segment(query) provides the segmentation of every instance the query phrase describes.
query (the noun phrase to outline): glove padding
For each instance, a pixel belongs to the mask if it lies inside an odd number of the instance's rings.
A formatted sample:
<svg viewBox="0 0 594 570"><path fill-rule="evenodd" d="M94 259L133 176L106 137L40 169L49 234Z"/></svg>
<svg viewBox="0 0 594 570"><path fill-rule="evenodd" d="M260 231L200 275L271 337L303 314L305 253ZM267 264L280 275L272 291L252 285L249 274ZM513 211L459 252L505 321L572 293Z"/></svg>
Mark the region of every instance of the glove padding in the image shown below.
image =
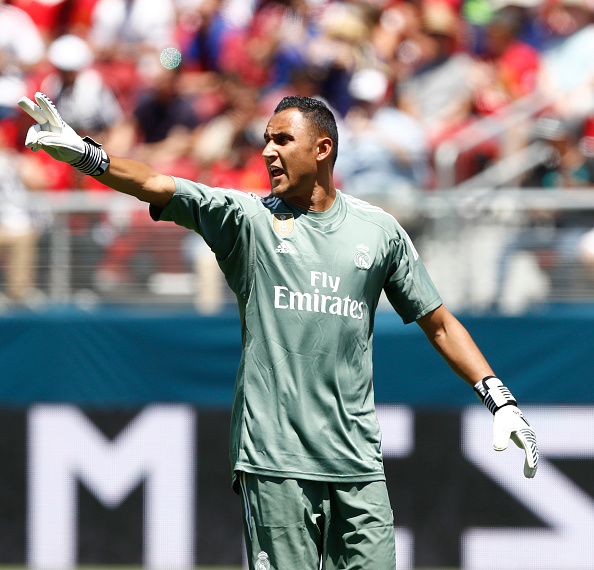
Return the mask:
<svg viewBox="0 0 594 570"><path fill-rule="evenodd" d="M494 414L493 431L493 448L497 451L504 451L508 446L510 438L517 446L525 451L524 476L527 478L533 478L537 471L539 455L535 433L526 420L519 408L513 405L507 405L498 409Z"/></svg>
<svg viewBox="0 0 594 570"><path fill-rule="evenodd" d="M101 145L89 137L82 138L63 120L52 101L44 93L38 92L35 95L36 104L27 97L23 97L18 101L19 106L37 122L29 128L26 138L25 146L36 152L42 149L55 159L72 165L85 174L96 176L103 174L109 164L109 159L105 151L101 149Z"/></svg>

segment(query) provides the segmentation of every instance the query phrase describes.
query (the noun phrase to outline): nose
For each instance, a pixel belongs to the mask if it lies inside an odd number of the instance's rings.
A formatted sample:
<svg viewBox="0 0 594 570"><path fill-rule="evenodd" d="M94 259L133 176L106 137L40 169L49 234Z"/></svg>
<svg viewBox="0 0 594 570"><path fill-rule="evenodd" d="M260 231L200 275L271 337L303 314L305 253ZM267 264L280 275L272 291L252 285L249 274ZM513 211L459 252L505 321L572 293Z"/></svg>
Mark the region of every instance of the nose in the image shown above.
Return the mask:
<svg viewBox="0 0 594 570"><path fill-rule="evenodd" d="M264 159L269 158L273 158L277 155L276 154L274 147L274 142L271 140L266 143L266 144L262 152L262 156Z"/></svg>

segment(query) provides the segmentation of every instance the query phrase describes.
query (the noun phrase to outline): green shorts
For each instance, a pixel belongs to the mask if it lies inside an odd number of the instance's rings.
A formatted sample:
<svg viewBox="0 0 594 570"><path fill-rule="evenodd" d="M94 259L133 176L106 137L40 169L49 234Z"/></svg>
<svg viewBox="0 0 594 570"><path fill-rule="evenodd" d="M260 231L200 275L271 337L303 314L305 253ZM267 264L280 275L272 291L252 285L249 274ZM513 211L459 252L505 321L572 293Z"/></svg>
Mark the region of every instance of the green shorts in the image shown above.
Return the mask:
<svg viewBox="0 0 594 570"><path fill-rule="evenodd" d="M250 570L320 570L320 561L322 570L353 570L358 569L395 570L395 540L392 511L390 507L385 481L358 483L325 482L268 477L241 472L238 476L241 490L243 522L248 561Z"/></svg>

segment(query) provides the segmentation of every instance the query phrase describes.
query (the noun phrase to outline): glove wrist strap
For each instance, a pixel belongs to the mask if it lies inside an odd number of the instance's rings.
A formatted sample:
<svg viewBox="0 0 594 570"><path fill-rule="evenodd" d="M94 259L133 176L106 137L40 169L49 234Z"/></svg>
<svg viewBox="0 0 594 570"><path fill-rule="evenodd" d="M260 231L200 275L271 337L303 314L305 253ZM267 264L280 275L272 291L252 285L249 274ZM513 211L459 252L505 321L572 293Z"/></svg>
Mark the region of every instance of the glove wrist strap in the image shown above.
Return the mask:
<svg viewBox="0 0 594 570"><path fill-rule="evenodd" d="M101 149L101 145L88 136L87 136L82 139L84 143L85 152L78 161L71 164L85 175L98 176L104 173L110 163L110 159L105 151Z"/></svg>
<svg viewBox="0 0 594 570"><path fill-rule="evenodd" d="M493 414L503 407L509 405L517 406L517 402L507 387L505 387L499 379L493 376L487 376L473 387L477 396Z"/></svg>

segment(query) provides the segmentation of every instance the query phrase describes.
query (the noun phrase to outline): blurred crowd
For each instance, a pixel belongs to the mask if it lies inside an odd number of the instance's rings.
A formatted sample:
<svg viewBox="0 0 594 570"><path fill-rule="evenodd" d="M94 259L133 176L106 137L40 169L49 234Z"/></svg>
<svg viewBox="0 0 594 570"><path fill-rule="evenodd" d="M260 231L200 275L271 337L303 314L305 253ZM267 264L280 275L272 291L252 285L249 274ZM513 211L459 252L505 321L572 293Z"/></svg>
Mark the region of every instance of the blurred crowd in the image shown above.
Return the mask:
<svg viewBox="0 0 594 570"><path fill-rule="evenodd" d="M334 111L339 123L340 145L336 176L340 189L365 199L390 194L405 204L423 190L441 190L434 164L439 146L464 134L476 140L459 158L455 172L455 183L471 178L491 164L541 138L553 149L544 160L513 181L517 185L553 188L590 187L594 180L593 152L594 118L594 4L582 0L0 0L0 261L18 270L3 272L6 295L18 300L36 280L34 272L44 225L28 213L23 196L34 189L55 192L106 190L95 180L41 153L24 152L23 143L30 120L15 105L20 97L42 91L52 98L66 121L82 136L88 135L105 145L109 153L141 159L159 170L218 186L267 193L268 178L261 156L265 124L277 103L286 94L321 97ZM105 290L122 280L115 268L135 248L118 244L117 231L105 231L107 221L100 216L75 229L89 243L95 242L99 270L93 277ZM485 121L504 117L514 103L534 98L533 109L501 134L490 136ZM182 52L181 65L169 70L160 63L160 53L170 46ZM190 264L202 259L200 243L179 246ZM126 222L138 230L148 223L146 217ZM594 226L594 217L584 220L584 233ZM594 266L594 243L591 237L589 255Z"/></svg>

